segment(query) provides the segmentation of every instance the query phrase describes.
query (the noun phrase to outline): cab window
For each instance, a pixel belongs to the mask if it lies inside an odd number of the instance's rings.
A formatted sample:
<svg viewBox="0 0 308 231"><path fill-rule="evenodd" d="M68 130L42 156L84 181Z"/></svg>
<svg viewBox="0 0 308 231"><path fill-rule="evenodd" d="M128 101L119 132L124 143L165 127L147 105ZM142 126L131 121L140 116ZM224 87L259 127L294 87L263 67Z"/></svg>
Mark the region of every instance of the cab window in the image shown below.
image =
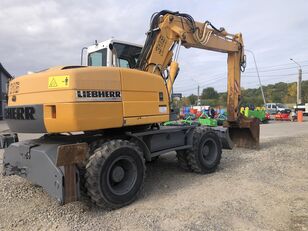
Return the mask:
<svg viewBox="0 0 308 231"><path fill-rule="evenodd" d="M119 59L119 66L122 67L129 68L130 67L129 64L128 60L123 59Z"/></svg>
<svg viewBox="0 0 308 231"><path fill-rule="evenodd" d="M122 67L131 68L135 68L136 64L142 48L130 45L118 43L113 43L113 46L116 52L116 53L118 60L119 66Z"/></svg>
<svg viewBox="0 0 308 231"><path fill-rule="evenodd" d="M91 66L106 66L107 64L107 48L100 50L90 53L88 57L88 65Z"/></svg>

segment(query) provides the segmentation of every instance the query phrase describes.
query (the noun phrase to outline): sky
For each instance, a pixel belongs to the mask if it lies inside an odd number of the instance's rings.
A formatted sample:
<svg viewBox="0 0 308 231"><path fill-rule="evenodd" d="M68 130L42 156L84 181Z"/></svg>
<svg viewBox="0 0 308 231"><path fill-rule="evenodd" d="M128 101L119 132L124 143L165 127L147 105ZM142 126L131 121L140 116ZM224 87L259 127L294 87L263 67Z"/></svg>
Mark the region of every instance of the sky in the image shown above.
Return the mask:
<svg viewBox="0 0 308 231"><path fill-rule="evenodd" d="M260 0L256 1L248 0L244 1L238 0L197 1L191 0L149 0L145 1L129 0L87 0L57 0L0 0L0 62L12 75L17 76L25 74L29 71L37 71L54 66L65 65L79 65L81 48L93 44L95 40L103 41L113 37L117 39L144 45L145 33L148 29L150 18L153 13L166 9L190 14L197 21L202 22L208 20L217 27L223 27L230 33L243 33L245 47L254 53L259 70L262 85L278 82L292 82L297 80L298 66L289 59L292 58L302 66L304 80L308 80L308 1L302 0ZM227 79L227 55L214 52L196 49L186 49L182 46L179 57L180 71L174 87L174 92L180 92L187 96L192 93L197 94L197 88L213 87L221 92L226 91ZM246 52L247 58L247 68L242 77L241 87L252 88L259 86L257 75L251 52Z"/></svg>

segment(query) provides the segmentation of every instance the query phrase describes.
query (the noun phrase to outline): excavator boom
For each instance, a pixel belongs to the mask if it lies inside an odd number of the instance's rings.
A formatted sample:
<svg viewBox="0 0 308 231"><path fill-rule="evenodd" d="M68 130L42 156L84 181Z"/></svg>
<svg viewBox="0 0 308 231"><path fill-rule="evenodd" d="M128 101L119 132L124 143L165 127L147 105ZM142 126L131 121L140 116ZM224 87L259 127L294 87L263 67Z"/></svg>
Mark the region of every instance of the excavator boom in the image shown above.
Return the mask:
<svg viewBox="0 0 308 231"><path fill-rule="evenodd" d="M146 41L138 61L137 66L141 70L162 75L166 80L166 84L170 96L173 84L179 71L179 65L177 62L179 47L204 49L228 54L228 85L227 106L228 118L225 126L230 128L233 140L237 146L258 148L259 144L259 125L257 121L240 116L239 108L241 97L240 79L241 73L245 68L245 60L243 40L241 34L230 34L223 28L218 29L208 21L203 23L197 22L189 15L176 12L162 11L152 16L151 24ZM166 71L170 75L163 76ZM176 49L176 53L172 52Z"/></svg>

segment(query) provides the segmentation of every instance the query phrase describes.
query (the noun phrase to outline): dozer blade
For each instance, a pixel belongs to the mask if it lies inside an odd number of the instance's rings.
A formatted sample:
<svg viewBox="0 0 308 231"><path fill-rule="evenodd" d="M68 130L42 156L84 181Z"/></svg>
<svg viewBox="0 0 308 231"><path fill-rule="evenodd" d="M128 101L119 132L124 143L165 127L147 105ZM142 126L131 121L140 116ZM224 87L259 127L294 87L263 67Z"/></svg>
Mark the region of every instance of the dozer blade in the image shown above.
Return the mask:
<svg viewBox="0 0 308 231"><path fill-rule="evenodd" d="M225 125L230 128L229 129L229 134L231 139L236 147L240 147L254 149L259 149L260 126L260 123L258 119L254 118L249 118L242 116L240 116L238 122L229 122Z"/></svg>

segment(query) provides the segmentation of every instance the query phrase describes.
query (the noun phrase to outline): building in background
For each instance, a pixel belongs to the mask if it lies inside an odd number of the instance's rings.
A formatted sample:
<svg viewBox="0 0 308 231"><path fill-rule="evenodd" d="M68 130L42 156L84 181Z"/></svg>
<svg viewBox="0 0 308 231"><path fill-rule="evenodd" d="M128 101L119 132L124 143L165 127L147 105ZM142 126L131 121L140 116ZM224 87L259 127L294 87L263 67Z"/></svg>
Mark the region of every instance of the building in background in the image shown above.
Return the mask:
<svg viewBox="0 0 308 231"><path fill-rule="evenodd" d="M4 118L4 109L7 104L7 86L8 82L12 77L7 70L3 67L1 63L0 64L0 91L1 89L0 96L0 120L3 120Z"/></svg>

